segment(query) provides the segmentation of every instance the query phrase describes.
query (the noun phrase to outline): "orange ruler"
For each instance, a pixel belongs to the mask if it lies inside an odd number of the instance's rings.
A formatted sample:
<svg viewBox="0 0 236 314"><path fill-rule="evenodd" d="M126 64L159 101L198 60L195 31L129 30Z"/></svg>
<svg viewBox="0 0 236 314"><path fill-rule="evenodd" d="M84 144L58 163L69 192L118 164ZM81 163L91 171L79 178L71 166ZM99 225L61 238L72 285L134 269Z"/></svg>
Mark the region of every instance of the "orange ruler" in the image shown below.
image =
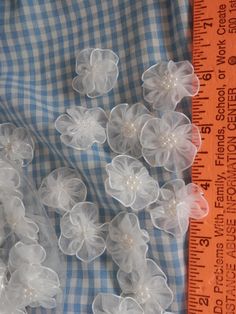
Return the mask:
<svg viewBox="0 0 236 314"><path fill-rule="evenodd" d="M193 62L195 70L200 80L200 92L192 101L192 116L193 122L200 127L203 143L192 168L192 181L201 186L210 206L210 213L206 218L200 221L190 221L188 280L188 314L236 314L236 308L236 0L193 0L194 18L193 32Z"/></svg>

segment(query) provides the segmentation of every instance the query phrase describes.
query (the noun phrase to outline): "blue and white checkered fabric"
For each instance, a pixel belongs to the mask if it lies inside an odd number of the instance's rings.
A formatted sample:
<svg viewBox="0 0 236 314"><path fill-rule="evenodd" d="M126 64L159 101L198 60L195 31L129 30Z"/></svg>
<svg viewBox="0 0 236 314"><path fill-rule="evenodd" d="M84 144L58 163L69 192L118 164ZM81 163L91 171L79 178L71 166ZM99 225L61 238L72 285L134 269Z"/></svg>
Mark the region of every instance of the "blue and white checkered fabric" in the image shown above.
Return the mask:
<svg viewBox="0 0 236 314"><path fill-rule="evenodd" d="M114 156L107 145L94 145L91 150L80 153L61 145L59 136L54 127L54 120L69 107L73 105L83 105L89 107L99 106L108 111L116 105L123 102L132 103L143 102L141 83L141 76L144 70L158 61L170 59L177 61L190 58L191 26L191 14L188 0L13 0L0 0L0 123L9 122L29 128L33 134L36 145L33 163L27 169L28 174L38 187L43 177L57 167L66 166L77 168L88 188L88 200L97 203L100 209L101 222L108 221L119 211L123 209L121 205L105 194L104 185L105 172L104 167ZM67 262L64 313L70 314L75 313L87 314L92 312L91 303L98 292L120 293L116 277L117 267L112 261L109 255L105 254L87 266L73 257L68 257ZM120 72L117 84L109 94L96 99L89 99L78 94L71 87L72 80L75 75L75 56L78 51L88 47L111 48L120 58L119 68ZM142 227L146 228L150 236L150 249L148 255L160 265L167 275L169 284L176 296L170 310L176 313L186 313L186 293L185 289L187 242L181 240L177 240L153 227L148 214L141 212L139 216ZM152 175L159 180L160 184L171 178L171 174L159 169L150 169ZM59 216L49 209L47 213L59 234ZM182 103L177 109L190 114L188 103ZM45 311L33 310L29 313L48 313Z"/></svg>

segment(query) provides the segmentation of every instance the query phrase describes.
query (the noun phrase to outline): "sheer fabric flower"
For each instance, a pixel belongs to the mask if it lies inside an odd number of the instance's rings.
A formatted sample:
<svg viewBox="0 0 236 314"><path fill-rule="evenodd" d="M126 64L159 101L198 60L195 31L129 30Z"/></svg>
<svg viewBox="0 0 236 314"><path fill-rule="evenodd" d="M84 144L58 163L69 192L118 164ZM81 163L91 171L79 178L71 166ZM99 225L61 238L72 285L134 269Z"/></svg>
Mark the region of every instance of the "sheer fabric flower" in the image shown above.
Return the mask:
<svg viewBox="0 0 236 314"><path fill-rule="evenodd" d="M151 177L146 169L141 162L134 158L126 155L119 155L112 159L111 163L106 166L106 170L108 174L108 177L105 182L105 188L107 193L114 198L119 201L122 205L126 207L131 207L135 211L141 210L153 202L157 199L159 193L159 189L158 182Z"/></svg>
<svg viewBox="0 0 236 314"><path fill-rule="evenodd" d="M21 199L15 196L11 197L4 200L2 209L4 210L5 218L6 222L10 226L11 230L15 233L20 240L30 240L34 241L38 239L38 233L39 229L36 223L31 219L25 216L25 207ZM4 224L5 222L1 220L0 224Z"/></svg>
<svg viewBox="0 0 236 314"><path fill-rule="evenodd" d="M198 93L199 89L199 81L195 73L193 67L189 61L173 62L172 60L168 62L162 61L152 66L143 73L142 77L143 85L143 89L144 99L149 103L155 108L162 111L169 110L175 110L177 104L186 96L194 96Z"/></svg>
<svg viewBox="0 0 236 314"><path fill-rule="evenodd" d="M9 295L9 299L6 292L6 291L5 289L2 295L0 295L0 306L1 304L0 310L0 314L26 314L26 312L24 308L19 309L17 305L13 303Z"/></svg>
<svg viewBox="0 0 236 314"><path fill-rule="evenodd" d="M106 246L104 238L104 233L106 230L106 224L102 225L98 223L98 209L96 205L90 202L82 202L77 204L72 208L71 212L67 213L62 217L61 222L61 235L59 239L59 246L62 252L67 255L76 255L77 258L84 262L90 262L101 255L102 255L105 250Z"/></svg>
<svg viewBox="0 0 236 314"><path fill-rule="evenodd" d="M187 185L185 185L184 181L180 179L176 179L168 182L161 187L160 192L159 199L153 204L148 207L148 211L150 212L151 218L154 226L169 233L176 236L183 235L188 230L189 222L189 218L200 219L204 217L208 214L209 208L207 200L204 198L202 190L195 184L191 183Z"/></svg>
<svg viewBox="0 0 236 314"><path fill-rule="evenodd" d="M23 265L26 264L30 264L39 265L41 264L45 261L46 257L46 252L44 248L40 245L38 243L32 244L25 244L22 242L17 242L10 250L9 254L8 267L11 273L12 273Z"/></svg>
<svg viewBox="0 0 236 314"><path fill-rule="evenodd" d="M74 90L91 98L97 97L107 93L113 88L117 80L119 72L118 67L119 58L112 50L106 49L91 48L87 48L78 53L76 60L76 72L78 75L73 79L72 86Z"/></svg>
<svg viewBox="0 0 236 314"><path fill-rule="evenodd" d="M134 213L121 212L110 222L109 227L109 232L106 241L107 250L111 255L114 261L122 270L126 272L130 272L134 269L138 268L142 266L145 259L148 248L147 243L149 241L149 237L148 233L144 230L140 228L139 222L137 217Z"/></svg>
<svg viewBox="0 0 236 314"><path fill-rule="evenodd" d="M62 143L77 150L87 150L95 143L103 144L106 140L106 131L105 131L107 120L107 116L104 110L100 108L94 108L88 109L80 106L67 109L67 114L63 114L59 116L55 122L55 126L57 130L61 135L60 138Z"/></svg>
<svg viewBox="0 0 236 314"><path fill-rule="evenodd" d="M121 270L118 271L117 277L120 287L122 291L122 296L128 296L136 300L143 308L145 314L162 314L164 310L169 307L173 300L173 294L167 284L166 277L162 271L153 260L147 259L146 264L142 266L142 268L139 267L128 273Z"/></svg>
<svg viewBox="0 0 236 314"><path fill-rule="evenodd" d="M109 145L114 152L121 154L129 154L139 159L142 156L141 147L139 139L139 135L143 125L151 116L149 111L143 104L139 103L130 106L124 103L118 105L111 110L110 116L107 125L107 137Z"/></svg>
<svg viewBox="0 0 236 314"><path fill-rule="evenodd" d="M19 308L26 307L26 306L37 307L41 306L47 309L51 309L56 307L56 297L60 292L60 282L57 273L52 270L52 269L39 265L24 264L19 268L12 274L7 287L7 292L13 303L18 305Z"/></svg>
<svg viewBox="0 0 236 314"><path fill-rule="evenodd" d="M11 165L0 159L0 200L3 201L7 196L12 195L18 196L21 199L22 195L20 191L19 192L20 184L20 176L17 170L12 167Z"/></svg>
<svg viewBox="0 0 236 314"><path fill-rule="evenodd" d="M128 297L126 298L120 297L116 295L112 294L107 294L99 293L95 298L92 305L93 314L144 314L144 313L140 305L133 299Z"/></svg>
<svg viewBox="0 0 236 314"><path fill-rule="evenodd" d="M10 123L4 123L0 125L0 150L6 158L10 160L22 167L28 165L32 161L34 153L34 143L29 133L25 128L21 127L17 127Z"/></svg>
<svg viewBox="0 0 236 314"><path fill-rule="evenodd" d="M146 161L152 166L163 166L166 170L174 172L175 171L182 171L190 167L193 162L201 143L201 137L198 128L193 124L190 121L183 113L168 111L163 114L162 119L154 118L146 122L141 132L140 139L142 147L142 154Z"/></svg>
<svg viewBox="0 0 236 314"><path fill-rule="evenodd" d="M56 209L59 214L63 214L66 212L71 210L76 203L81 202L85 200L87 195L87 189L85 185L82 180L78 178L78 175L75 170L70 168L62 167L63 168L58 168L53 171L45 178L43 180L39 189L39 195L42 202L45 205Z"/></svg>

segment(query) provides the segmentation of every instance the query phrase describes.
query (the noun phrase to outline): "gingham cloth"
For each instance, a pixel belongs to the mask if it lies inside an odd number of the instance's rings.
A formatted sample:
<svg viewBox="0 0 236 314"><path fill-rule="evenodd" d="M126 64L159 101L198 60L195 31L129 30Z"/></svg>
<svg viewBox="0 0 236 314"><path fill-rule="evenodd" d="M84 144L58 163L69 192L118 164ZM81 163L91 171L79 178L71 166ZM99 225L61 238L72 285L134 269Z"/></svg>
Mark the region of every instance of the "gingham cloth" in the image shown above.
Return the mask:
<svg viewBox="0 0 236 314"><path fill-rule="evenodd" d="M191 27L191 12L188 0L53 0L0 0L0 122L11 122L19 126L28 127L32 132L35 142L35 158L26 171L38 187L43 177L57 167L66 166L77 168L88 188L88 200L99 205L101 222L108 221L118 212L125 208L106 194L104 188L105 166L114 155L106 144L93 146L91 150L79 153L62 145L59 136L54 127L54 120L69 107L73 105L92 107L100 106L108 112L117 104L125 102L130 103L143 102L141 83L141 76L144 70L158 61L172 59L176 61L190 59ZM74 257L67 257L65 293L63 313L92 313L91 304L97 292L121 293L116 278L117 267L112 261L110 255L106 253L88 265L80 262ZM88 47L111 48L120 58L119 66L120 74L115 88L107 95L94 99L89 99L76 93L71 86L72 80L75 75L75 56L77 52ZM142 227L147 229L150 236L150 243L148 256L156 261L167 275L169 284L174 293L174 301L170 309L176 313L186 313L186 267L187 245L186 241L176 239L154 228L147 213L141 212L139 216ZM154 178L158 178L160 184L174 176L159 168L149 169ZM59 216L47 208L49 216L59 235ZM178 109L188 114L190 106L185 102L178 105ZM29 313L51 313L44 310L33 310Z"/></svg>

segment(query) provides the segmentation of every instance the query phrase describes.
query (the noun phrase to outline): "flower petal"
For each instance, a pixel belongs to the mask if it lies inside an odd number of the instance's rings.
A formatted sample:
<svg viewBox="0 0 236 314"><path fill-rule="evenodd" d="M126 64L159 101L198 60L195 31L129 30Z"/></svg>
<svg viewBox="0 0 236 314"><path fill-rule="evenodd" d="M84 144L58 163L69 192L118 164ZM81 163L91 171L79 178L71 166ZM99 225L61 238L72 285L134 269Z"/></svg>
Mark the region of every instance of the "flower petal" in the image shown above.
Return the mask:
<svg viewBox="0 0 236 314"><path fill-rule="evenodd" d="M69 239L63 236L63 234L61 234L59 238L59 240L58 244L60 249L64 254L69 255L76 255L76 253L80 248L83 244L84 243L79 240L80 239L74 238Z"/></svg>
<svg viewBox="0 0 236 314"><path fill-rule="evenodd" d="M84 262L86 262L88 263L92 261L101 255L102 255L105 250L106 246L104 239L98 236L95 236L84 240L82 245L78 251L76 253L77 258L78 258Z"/></svg>
<svg viewBox="0 0 236 314"><path fill-rule="evenodd" d="M118 64L119 58L112 50L108 49L103 49L95 48L97 49L93 49L90 59L91 65L95 65L93 64L107 60L111 61L115 64Z"/></svg>
<svg viewBox="0 0 236 314"><path fill-rule="evenodd" d="M95 48L86 48L78 53L76 57L76 73L78 74L86 68L87 69L89 68L90 64L90 60L91 54L94 49Z"/></svg>
<svg viewBox="0 0 236 314"><path fill-rule="evenodd" d="M115 313L119 311L119 306L122 298L118 296L111 294L109 294L99 293L95 298L92 305L93 314L110 314Z"/></svg>
<svg viewBox="0 0 236 314"><path fill-rule="evenodd" d="M186 186L188 196L185 201L189 204L190 208L190 212L189 215L190 217L195 219L199 219L203 218L208 215L209 210L209 206L207 200L204 198L202 190L195 184L193 183L191 183Z"/></svg>
<svg viewBox="0 0 236 314"><path fill-rule="evenodd" d="M71 220L71 222L75 225L81 224L80 223L81 221L85 221L83 222L86 223L86 221L93 223L97 223L98 219L98 215L99 215L97 206L94 203L90 202L83 202L76 204L72 209L70 214Z"/></svg>
<svg viewBox="0 0 236 314"><path fill-rule="evenodd" d="M67 114L63 114L61 115L56 119L55 123L55 127L58 132L62 134L67 133L68 131L68 129L73 122L73 119Z"/></svg>

